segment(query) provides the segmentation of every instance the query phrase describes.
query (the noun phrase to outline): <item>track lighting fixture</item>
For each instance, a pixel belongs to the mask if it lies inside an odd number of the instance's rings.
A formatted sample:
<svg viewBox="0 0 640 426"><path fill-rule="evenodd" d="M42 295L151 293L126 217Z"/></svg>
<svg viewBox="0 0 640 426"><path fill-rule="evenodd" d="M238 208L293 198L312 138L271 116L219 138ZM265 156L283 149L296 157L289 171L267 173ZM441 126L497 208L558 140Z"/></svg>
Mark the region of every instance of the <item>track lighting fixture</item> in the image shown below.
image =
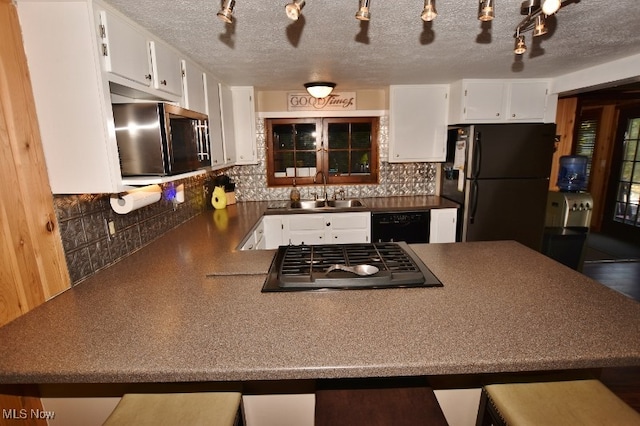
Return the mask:
<svg viewBox="0 0 640 426"><path fill-rule="evenodd" d="M525 53L527 49L525 41L525 36L523 35L518 34L516 38L516 42L515 46L514 53L518 55L521 55Z"/></svg>
<svg viewBox="0 0 640 426"><path fill-rule="evenodd" d="M217 12L217 17L221 20L226 23L233 23L233 11L235 4L235 0L225 0L222 7L218 13Z"/></svg>
<svg viewBox="0 0 640 426"><path fill-rule="evenodd" d="M561 0L543 0L541 8L543 13L548 16L553 14L558 11L561 5Z"/></svg>
<svg viewBox="0 0 640 426"><path fill-rule="evenodd" d="M286 13L290 20L298 20L301 13L301 11L304 6L306 2L305 0L296 0L290 3L288 3L285 7Z"/></svg>
<svg viewBox="0 0 640 426"><path fill-rule="evenodd" d="M484 22L493 20L495 15L494 6L495 0L479 0L478 19Z"/></svg>
<svg viewBox="0 0 640 426"><path fill-rule="evenodd" d="M368 21L370 20L370 14L369 10L370 0L359 0L359 9L355 16L357 20L361 20Z"/></svg>
<svg viewBox="0 0 640 426"><path fill-rule="evenodd" d="M313 97L319 99L327 97L332 92L336 85L335 83L329 82L311 82L303 84L309 94Z"/></svg>
<svg viewBox="0 0 640 426"><path fill-rule="evenodd" d="M437 12L435 6L435 0L425 0L424 3L424 8L421 15L421 19L426 22L430 22L434 20L437 16Z"/></svg>
<svg viewBox="0 0 640 426"><path fill-rule="evenodd" d="M548 29L546 26L546 19L544 14L540 14L536 17L535 22L535 24L533 32L533 36L536 37L541 36L548 33Z"/></svg>

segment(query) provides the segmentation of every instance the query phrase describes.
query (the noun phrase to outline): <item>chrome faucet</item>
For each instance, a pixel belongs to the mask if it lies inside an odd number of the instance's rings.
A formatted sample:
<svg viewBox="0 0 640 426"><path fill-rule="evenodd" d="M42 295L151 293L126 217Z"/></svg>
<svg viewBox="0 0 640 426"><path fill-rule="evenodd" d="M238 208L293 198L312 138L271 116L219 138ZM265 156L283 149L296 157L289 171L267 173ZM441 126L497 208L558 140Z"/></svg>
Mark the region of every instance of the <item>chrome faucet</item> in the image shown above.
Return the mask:
<svg viewBox="0 0 640 426"><path fill-rule="evenodd" d="M322 174L323 186L323 191L324 201L328 201L328 196L326 187L327 183L326 179L326 175L323 170L319 170L314 177L313 181L315 185L316 182L317 184L317 178L318 174Z"/></svg>

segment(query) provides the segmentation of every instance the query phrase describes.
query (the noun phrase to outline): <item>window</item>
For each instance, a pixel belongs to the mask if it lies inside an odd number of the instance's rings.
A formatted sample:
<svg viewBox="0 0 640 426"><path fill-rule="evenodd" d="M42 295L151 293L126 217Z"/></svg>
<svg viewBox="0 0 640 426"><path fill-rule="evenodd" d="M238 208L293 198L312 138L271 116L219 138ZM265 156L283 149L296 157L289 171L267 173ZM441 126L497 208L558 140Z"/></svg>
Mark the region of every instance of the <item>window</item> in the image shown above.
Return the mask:
<svg viewBox="0 0 640 426"><path fill-rule="evenodd" d="M613 220L638 227L640 227L639 207L640 201L640 118L630 118L627 122L627 126L624 136L622 154L622 164L617 183L617 189L616 206Z"/></svg>
<svg viewBox="0 0 640 426"><path fill-rule="evenodd" d="M356 118L292 119L267 119L267 181L269 186L312 184L317 173L322 172L326 175L327 183L338 184L378 183L378 146L377 141L378 119L374 117L360 117Z"/></svg>
<svg viewBox="0 0 640 426"><path fill-rule="evenodd" d="M588 186L589 179L591 172L591 167L594 153L598 127L599 111L594 111L583 115L579 124L578 129L575 152L576 155L588 156L586 181Z"/></svg>

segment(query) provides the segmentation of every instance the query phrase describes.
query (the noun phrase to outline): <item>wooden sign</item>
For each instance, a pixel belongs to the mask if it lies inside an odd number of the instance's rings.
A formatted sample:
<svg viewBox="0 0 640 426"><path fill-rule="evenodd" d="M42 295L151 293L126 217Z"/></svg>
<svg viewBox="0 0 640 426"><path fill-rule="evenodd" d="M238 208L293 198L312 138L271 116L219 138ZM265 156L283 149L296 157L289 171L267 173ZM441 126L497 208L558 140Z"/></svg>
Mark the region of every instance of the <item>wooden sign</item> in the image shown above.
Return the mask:
<svg viewBox="0 0 640 426"><path fill-rule="evenodd" d="M307 93L288 93L287 106L288 104L288 111L323 111L356 110L356 92L332 92L329 96L319 99L313 97Z"/></svg>

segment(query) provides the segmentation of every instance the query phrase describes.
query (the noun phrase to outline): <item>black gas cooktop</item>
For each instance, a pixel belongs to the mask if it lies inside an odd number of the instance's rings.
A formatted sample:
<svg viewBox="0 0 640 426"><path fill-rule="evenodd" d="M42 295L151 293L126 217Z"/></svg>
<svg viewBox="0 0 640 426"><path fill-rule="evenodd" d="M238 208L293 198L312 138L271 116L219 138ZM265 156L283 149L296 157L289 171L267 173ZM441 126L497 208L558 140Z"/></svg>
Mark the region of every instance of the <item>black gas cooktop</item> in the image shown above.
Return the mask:
<svg viewBox="0 0 640 426"><path fill-rule="evenodd" d="M289 291L302 291L326 289L362 289L412 287L431 287L443 285L405 242L381 242L379 243L320 245L298 245L280 246L272 262L268 276L262 289L263 292ZM372 265L378 268L378 272L369 276L359 276L353 273L341 270L327 271L331 266L337 264L349 266L362 265Z"/></svg>

